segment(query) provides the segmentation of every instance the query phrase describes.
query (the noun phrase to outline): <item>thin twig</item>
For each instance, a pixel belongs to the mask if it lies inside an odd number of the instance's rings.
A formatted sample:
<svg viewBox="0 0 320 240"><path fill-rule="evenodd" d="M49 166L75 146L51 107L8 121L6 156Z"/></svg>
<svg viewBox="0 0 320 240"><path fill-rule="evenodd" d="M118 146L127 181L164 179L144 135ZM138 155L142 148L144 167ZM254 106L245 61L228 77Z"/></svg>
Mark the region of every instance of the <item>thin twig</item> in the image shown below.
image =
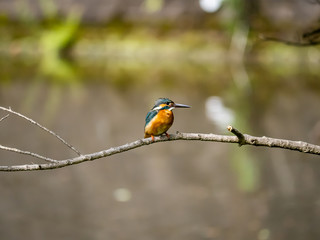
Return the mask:
<svg viewBox="0 0 320 240"><path fill-rule="evenodd" d="M77 153L77 155L81 156L81 153L71 145L68 143L58 135L52 131L43 126L35 121L19 113L12 110L10 109L12 108L5 108L0 106L0 109L7 112L14 114L26 120L40 128L45 131L56 137L58 139L64 144L76 153Z"/></svg>
<svg viewBox="0 0 320 240"><path fill-rule="evenodd" d="M10 166L0 166L0 171L21 171L44 170L60 168L81 163L86 161L90 161L106 157L130 150L147 145L160 142L182 140L205 141L229 143L239 143L239 139L238 136L231 136L211 134L189 133L178 133L176 134L170 134L169 139L165 136L155 137L154 141L150 138L142 139L116 147L113 147L102 151L84 155L74 158L59 161L55 163L41 164L33 164ZM244 138L241 145L246 145L270 147L281 148L312 154L320 155L320 146L300 141L294 141L264 137L258 137L242 134ZM237 131L231 131L232 133Z"/></svg>
<svg viewBox="0 0 320 240"><path fill-rule="evenodd" d="M21 154L27 155L40 159L53 163L57 163L59 161L57 160L56 160L46 157L40 155L36 153L28 152L30 151L25 151L15 148L8 147L1 145L0 144L0 149L13 152Z"/></svg>
<svg viewBox="0 0 320 240"><path fill-rule="evenodd" d="M8 116L9 118L9 114L7 114L7 115L1 118L0 121L0 122L7 118Z"/></svg>

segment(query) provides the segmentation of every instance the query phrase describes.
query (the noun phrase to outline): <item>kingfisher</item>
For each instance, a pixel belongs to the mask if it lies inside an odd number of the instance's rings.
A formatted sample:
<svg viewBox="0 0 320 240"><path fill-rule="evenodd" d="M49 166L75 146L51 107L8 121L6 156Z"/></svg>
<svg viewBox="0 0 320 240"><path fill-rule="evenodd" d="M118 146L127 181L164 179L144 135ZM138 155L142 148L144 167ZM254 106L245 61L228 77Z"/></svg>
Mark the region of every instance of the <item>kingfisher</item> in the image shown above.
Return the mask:
<svg viewBox="0 0 320 240"><path fill-rule="evenodd" d="M169 134L167 133L168 129L172 126L174 120L174 116L172 110L176 108L190 108L190 106L183 104L174 103L173 101L167 98L160 98L155 101L155 104L153 108L147 113L145 121L144 134L145 132L144 138L147 138L151 136L153 142L154 140L154 136L158 136L164 134L169 138Z"/></svg>

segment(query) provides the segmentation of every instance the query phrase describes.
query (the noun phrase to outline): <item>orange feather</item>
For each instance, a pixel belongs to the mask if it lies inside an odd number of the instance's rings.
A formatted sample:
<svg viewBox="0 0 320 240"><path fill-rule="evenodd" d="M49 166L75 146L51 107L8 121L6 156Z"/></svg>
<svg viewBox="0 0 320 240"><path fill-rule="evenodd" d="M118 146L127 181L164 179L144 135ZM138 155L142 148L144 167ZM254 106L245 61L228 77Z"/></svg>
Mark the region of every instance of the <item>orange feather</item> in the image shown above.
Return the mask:
<svg viewBox="0 0 320 240"><path fill-rule="evenodd" d="M157 136L167 132L170 127L172 126L174 119L174 118L173 114L171 110L163 109L165 110L160 110L156 116L145 126L145 138L152 136Z"/></svg>

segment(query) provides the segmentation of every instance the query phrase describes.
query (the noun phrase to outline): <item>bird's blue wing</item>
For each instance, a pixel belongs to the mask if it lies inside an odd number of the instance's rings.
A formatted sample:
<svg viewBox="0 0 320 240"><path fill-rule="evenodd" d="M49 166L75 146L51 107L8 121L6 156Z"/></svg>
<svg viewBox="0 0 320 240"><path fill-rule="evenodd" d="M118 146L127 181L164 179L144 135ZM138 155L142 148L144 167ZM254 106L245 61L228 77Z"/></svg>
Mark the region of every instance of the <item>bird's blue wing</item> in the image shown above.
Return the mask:
<svg viewBox="0 0 320 240"><path fill-rule="evenodd" d="M157 111L151 111L147 113L145 121L145 126L157 115Z"/></svg>

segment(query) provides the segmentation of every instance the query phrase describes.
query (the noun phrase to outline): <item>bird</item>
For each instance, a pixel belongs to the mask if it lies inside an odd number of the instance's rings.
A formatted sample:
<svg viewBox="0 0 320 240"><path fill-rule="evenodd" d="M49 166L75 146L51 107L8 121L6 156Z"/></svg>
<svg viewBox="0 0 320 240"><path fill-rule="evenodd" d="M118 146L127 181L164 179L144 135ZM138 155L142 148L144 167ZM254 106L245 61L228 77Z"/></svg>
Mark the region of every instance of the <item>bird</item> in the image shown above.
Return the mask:
<svg viewBox="0 0 320 240"><path fill-rule="evenodd" d="M178 104L167 98L160 98L156 100L154 105L152 109L147 113L145 121L144 134L144 138L148 138L151 137L152 139L152 143L154 140L154 136L158 136L164 134L169 138L170 137L168 133L167 134L168 129L172 126L174 120L174 116L172 110L176 108L190 108L190 106L183 104Z"/></svg>

